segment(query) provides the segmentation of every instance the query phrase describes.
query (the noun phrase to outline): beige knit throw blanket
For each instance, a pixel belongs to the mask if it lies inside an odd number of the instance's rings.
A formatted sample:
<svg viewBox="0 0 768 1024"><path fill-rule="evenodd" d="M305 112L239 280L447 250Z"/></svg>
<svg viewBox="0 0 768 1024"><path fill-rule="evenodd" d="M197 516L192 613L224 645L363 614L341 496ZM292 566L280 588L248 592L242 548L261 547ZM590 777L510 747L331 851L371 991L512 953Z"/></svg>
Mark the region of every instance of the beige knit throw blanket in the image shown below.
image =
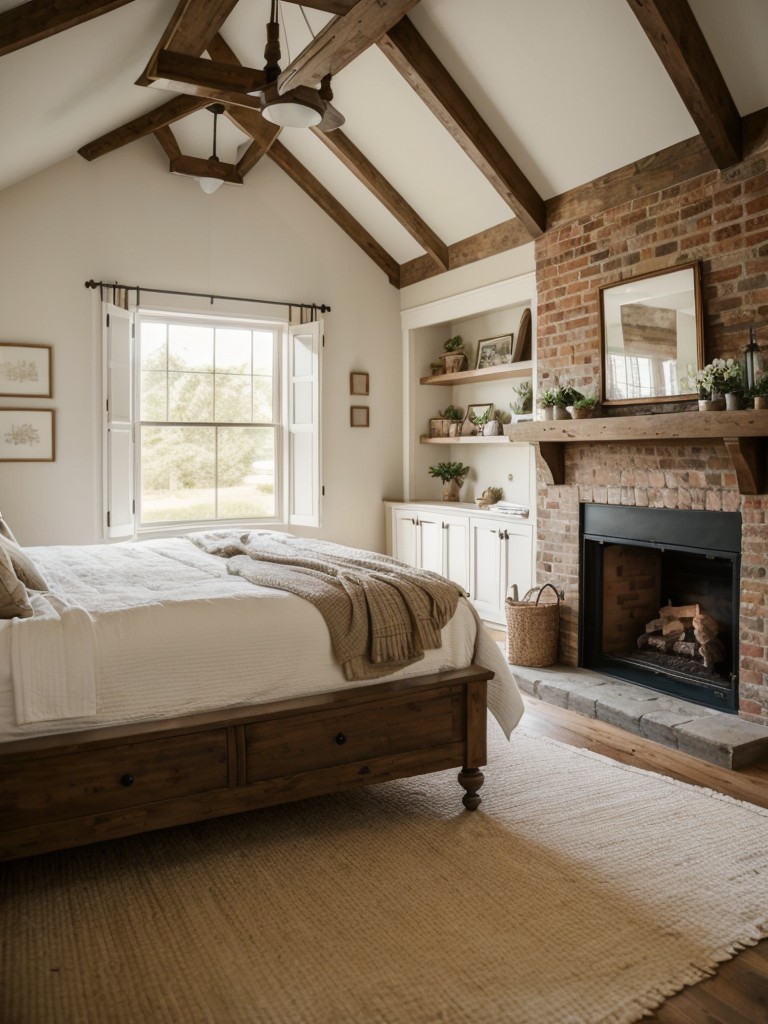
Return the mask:
<svg viewBox="0 0 768 1024"><path fill-rule="evenodd" d="M227 571L264 587L285 590L311 602L322 614L329 630L333 652L348 680L372 679L395 671L422 658L426 649L441 647L441 631L455 612L459 597L466 593L457 585L432 572L416 569L383 555L326 542L267 532L209 531L189 538L203 550L227 558Z"/></svg>

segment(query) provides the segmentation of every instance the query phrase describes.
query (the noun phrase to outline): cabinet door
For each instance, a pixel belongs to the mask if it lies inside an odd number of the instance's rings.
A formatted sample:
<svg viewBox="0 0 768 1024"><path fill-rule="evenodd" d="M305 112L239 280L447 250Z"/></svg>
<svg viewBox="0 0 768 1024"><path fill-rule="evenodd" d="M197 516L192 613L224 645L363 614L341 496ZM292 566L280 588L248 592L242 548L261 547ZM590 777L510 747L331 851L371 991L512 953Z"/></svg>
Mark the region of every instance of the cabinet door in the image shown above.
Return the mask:
<svg viewBox="0 0 768 1024"><path fill-rule="evenodd" d="M506 577L506 565L502 549L503 539L503 527L494 521L487 521L472 519L470 523L470 534L471 540L470 563L471 577L470 596L480 617L495 622L503 622L501 594Z"/></svg>
<svg viewBox="0 0 768 1024"><path fill-rule="evenodd" d="M516 585L518 589L518 594L521 599L532 585L533 577L533 532L530 527L507 524L504 528L504 559L501 602L501 610L504 611L504 601L512 585Z"/></svg>
<svg viewBox="0 0 768 1024"><path fill-rule="evenodd" d="M444 560L442 574L469 592L470 588L469 555L470 551L469 532L469 519L465 516L443 516L444 552Z"/></svg>
<svg viewBox="0 0 768 1024"><path fill-rule="evenodd" d="M416 530L418 535L417 548L417 560L415 564L419 567L440 574L444 574L444 533L441 516L431 516L423 512L418 512Z"/></svg>
<svg viewBox="0 0 768 1024"><path fill-rule="evenodd" d="M397 508L392 510L392 557L413 566L417 566L417 541L416 514L412 509Z"/></svg>

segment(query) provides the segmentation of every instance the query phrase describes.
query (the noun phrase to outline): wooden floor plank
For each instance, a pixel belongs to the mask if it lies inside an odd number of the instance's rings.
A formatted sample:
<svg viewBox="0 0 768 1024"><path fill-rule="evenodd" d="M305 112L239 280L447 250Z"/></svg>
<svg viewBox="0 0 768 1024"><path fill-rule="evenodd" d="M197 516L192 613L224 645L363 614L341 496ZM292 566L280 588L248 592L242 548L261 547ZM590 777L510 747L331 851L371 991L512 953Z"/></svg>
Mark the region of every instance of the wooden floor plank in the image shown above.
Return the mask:
<svg viewBox="0 0 768 1024"><path fill-rule="evenodd" d="M734 771L718 767L624 731L616 727L525 696L526 712L521 726L528 735L545 737L578 747L591 750L625 764L629 764L695 785L702 786L763 807L768 807L768 764L762 764ZM664 1003L648 1020L650 1024L768 1024L768 938L736 955L733 959L721 965L715 976L687 988Z"/></svg>

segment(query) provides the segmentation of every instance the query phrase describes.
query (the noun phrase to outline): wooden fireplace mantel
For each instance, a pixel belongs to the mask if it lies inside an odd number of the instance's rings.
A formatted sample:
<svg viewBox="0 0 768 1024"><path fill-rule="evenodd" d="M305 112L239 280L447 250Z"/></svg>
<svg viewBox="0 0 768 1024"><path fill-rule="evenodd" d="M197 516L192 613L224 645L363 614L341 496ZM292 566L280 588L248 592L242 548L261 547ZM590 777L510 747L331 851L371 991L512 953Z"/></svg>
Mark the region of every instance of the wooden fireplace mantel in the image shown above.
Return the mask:
<svg viewBox="0 0 768 1024"><path fill-rule="evenodd" d="M755 410L702 412L698 411L570 420L529 421L515 424L510 440L534 443L549 471L551 484L565 484L565 446L569 444L624 443L646 443L673 444L677 442L707 442L724 445L733 465L740 494L766 494L768 445L768 410Z"/></svg>

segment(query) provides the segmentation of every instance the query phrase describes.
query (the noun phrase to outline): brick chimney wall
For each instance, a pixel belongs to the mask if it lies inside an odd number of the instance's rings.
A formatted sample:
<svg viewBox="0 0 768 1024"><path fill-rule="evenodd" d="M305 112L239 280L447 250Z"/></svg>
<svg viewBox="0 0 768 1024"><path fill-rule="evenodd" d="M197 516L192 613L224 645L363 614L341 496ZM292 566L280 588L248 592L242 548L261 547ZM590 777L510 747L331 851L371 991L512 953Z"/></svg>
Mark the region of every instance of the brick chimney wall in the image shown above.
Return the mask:
<svg viewBox="0 0 768 1024"><path fill-rule="evenodd" d="M715 357L740 356L751 323L768 324L768 153L764 150L724 172L712 171L683 183L551 229L536 241L538 305L537 364L539 390L567 381L580 390L601 390L599 287L627 278L698 260L702 261L706 362ZM743 523L740 622L740 715L768 726L768 495L741 497L727 454L718 444L667 443L567 445L564 486L546 486L540 467L538 489L538 582L553 581L567 590L562 617L560 659L565 664L578 664L579 503L591 502L665 508L741 511ZM603 409L611 415L651 412L654 406ZM768 345L768 325L759 330L758 342ZM667 403L654 411L671 411Z"/></svg>

